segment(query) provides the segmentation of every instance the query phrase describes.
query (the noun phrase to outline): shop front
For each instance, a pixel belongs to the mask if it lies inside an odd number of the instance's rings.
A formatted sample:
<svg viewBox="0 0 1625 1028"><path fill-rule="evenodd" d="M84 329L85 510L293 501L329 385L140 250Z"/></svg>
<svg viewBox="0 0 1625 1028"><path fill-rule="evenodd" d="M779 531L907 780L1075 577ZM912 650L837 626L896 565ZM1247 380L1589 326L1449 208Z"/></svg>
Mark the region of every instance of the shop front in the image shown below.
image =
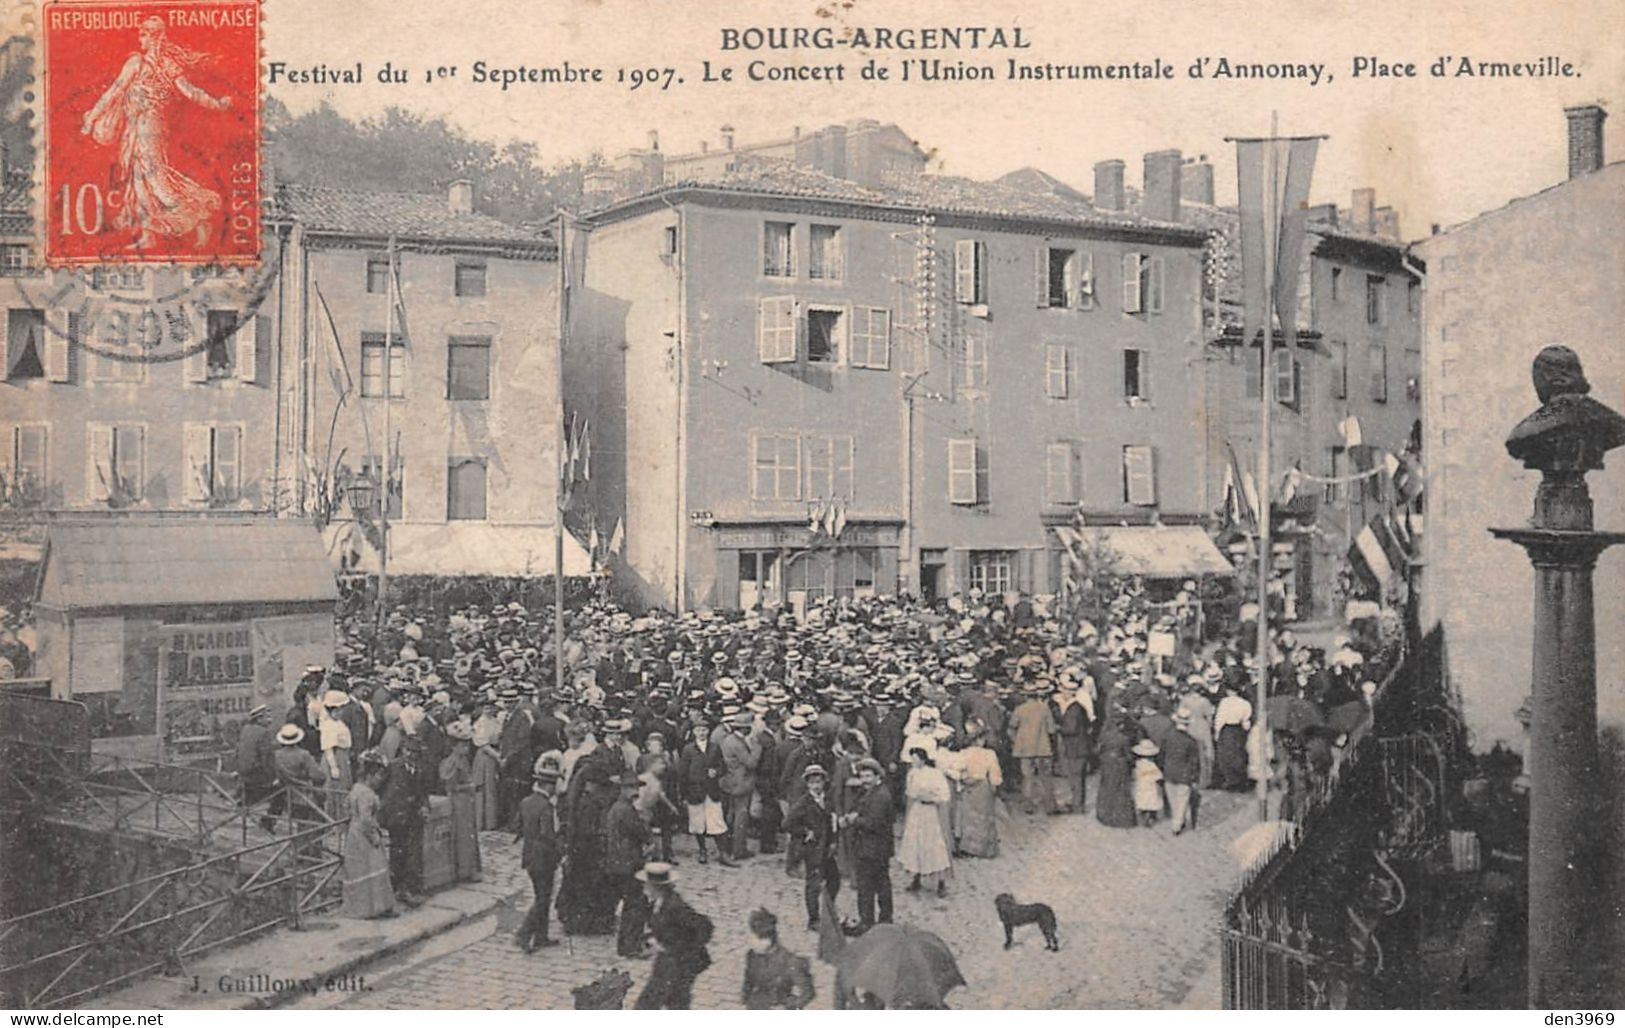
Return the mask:
<svg viewBox="0 0 1625 1028"><path fill-rule="evenodd" d="M798 611L825 598L855 598L896 593L898 582L898 523L847 523L836 537L811 532L804 521L791 524L716 524L710 530L716 560L715 607L726 609L760 609L787 606Z"/></svg>

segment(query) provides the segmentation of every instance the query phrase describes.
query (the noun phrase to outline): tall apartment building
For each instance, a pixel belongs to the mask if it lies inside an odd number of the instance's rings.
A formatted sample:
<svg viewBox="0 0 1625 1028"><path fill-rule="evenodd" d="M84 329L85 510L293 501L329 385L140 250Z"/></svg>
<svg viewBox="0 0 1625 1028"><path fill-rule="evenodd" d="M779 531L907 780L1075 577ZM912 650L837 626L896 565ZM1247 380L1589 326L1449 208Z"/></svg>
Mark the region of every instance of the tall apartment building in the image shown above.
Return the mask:
<svg viewBox="0 0 1625 1028"><path fill-rule="evenodd" d="M1503 444L1510 428L1539 405L1531 384L1531 361L1544 346L1562 343L1579 353L1594 398L1617 409L1625 408L1625 293L1620 286L1625 267L1625 162L1604 163L1602 107L1584 105L1568 109L1568 179L1436 234L1415 245L1430 267L1424 309L1424 426L1429 488L1422 591L1422 626L1445 630L1445 673L1462 699L1464 715L1481 746L1521 740L1518 712L1531 690L1531 618L1534 578L1529 559L1517 546L1491 537L1488 528L1525 525L1541 477L1508 456ZM1599 721L1617 736L1625 723L1625 553L1615 546L1601 554L1594 573ZM1587 475L1599 530L1625 528L1625 469L1616 450L1605 467Z"/></svg>
<svg viewBox="0 0 1625 1028"><path fill-rule="evenodd" d="M82 324L70 301L52 304L72 275L32 268L24 180L5 194L24 198L0 209L0 253L9 263L0 290L7 317L0 425L7 505L49 511L127 510L134 512L232 510L336 519L327 539L336 562L376 566L375 538L356 530L355 507L378 511L386 438L397 459L388 509L390 569L398 573L546 575L553 568L559 429L558 266L552 240L474 212L469 183L454 183L446 195L388 194L285 185L268 205L267 272L216 272L156 267L92 272L88 286L138 306L181 294L198 300L188 329L207 343L172 361L114 359L119 348L95 337L112 323ZM568 570L588 571L586 555L570 540Z"/></svg>
<svg viewBox="0 0 1625 1028"><path fill-rule="evenodd" d="M552 239L517 228L473 211L471 183L459 181L444 196L369 193L288 185L278 191L272 218L285 287L279 293L278 372L282 404L273 434L295 506L307 510L329 501L333 481L361 475L363 488L342 497L341 513L359 499L375 508L387 501L391 573L545 575L553 569L560 411L558 262ZM362 568L376 567L374 541L340 523L329 530L331 546L350 549ZM381 498L385 449L396 455L390 496ZM568 540L569 571L590 571L580 547Z"/></svg>
<svg viewBox="0 0 1625 1028"><path fill-rule="evenodd" d="M1202 339L1200 288L1206 231L1179 223L1177 151L1147 156L1151 195L1139 214L960 179L921 174L872 188L777 161L744 164L712 181L667 185L588 215L568 244L571 313L564 359L569 402L592 414L595 436L594 506L601 526L625 519L625 569L648 601L685 607L744 607L906 589L932 595L967 589L1053 591L1060 575L1065 536L1078 513L1125 533L1173 523L1205 569L1225 566L1196 525L1208 510L1200 418Z"/></svg>

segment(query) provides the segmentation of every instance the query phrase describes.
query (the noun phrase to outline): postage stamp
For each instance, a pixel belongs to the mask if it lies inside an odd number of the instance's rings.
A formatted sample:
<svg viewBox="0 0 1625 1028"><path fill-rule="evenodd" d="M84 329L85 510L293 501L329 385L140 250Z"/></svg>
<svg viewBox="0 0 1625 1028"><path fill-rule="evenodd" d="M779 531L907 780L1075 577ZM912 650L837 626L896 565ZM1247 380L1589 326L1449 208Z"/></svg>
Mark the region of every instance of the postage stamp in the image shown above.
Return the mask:
<svg viewBox="0 0 1625 1028"><path fill-rule="evenodd" d="M260 151L260 5L258 0L193 0L186 2L47 0L42 11L44 111L42 224L44 262L54 266L137 263L238 264L258 262L261 244Z"/></svg>

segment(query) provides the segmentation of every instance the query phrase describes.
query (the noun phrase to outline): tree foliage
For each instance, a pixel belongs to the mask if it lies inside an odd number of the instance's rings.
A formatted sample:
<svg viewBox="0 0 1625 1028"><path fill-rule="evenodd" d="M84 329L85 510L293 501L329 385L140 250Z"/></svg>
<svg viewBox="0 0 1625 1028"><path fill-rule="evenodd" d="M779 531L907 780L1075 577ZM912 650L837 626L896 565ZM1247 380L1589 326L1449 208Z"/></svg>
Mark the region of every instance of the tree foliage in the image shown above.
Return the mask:
<svg viewBox="0 0 1625 1028"><path fill-rule="evenodd" d="M537 144L516 139L501 143L473 138L441 118L429 118L392 106L376 117L353 122L325 103L296 117L275 98L267 98L263 118L269 159L276 181L371 191L438 193L459 178L474 182L476 210L512 224L537 224L551 217L557 207L579 208L585 173L605 163L597 152L585 160L570 158L547 162Z"/></svg>

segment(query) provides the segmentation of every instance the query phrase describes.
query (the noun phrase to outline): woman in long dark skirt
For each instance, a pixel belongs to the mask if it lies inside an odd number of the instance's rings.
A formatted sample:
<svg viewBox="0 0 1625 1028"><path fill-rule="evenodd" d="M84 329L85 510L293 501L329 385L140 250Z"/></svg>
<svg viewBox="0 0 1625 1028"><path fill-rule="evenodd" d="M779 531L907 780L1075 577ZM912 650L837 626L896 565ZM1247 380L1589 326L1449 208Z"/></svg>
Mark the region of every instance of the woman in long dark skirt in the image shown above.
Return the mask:
<svg viewBox="0 0 1625 1028"><path fill-rule="evenodd" d="M1096 802L1096 817L1104 826L1120 828L1134 828L1137 823L1131 788L1132 757L1130 753L1132 726L1114 718L1102 731L1096 754L1100 770Z"/></svg>
<svg viewBox="0 0 1625 1028"><path fill-rule="evenodd" d="M1245 791L1250 786L1249 763L1247 752L1247 735L1251 725L1251 706L1233 686L1226 686L1225 693L1216 710L1214 722L1218 729L1215 752L1214 782L1218 788L1230 791Z"/></svg>

